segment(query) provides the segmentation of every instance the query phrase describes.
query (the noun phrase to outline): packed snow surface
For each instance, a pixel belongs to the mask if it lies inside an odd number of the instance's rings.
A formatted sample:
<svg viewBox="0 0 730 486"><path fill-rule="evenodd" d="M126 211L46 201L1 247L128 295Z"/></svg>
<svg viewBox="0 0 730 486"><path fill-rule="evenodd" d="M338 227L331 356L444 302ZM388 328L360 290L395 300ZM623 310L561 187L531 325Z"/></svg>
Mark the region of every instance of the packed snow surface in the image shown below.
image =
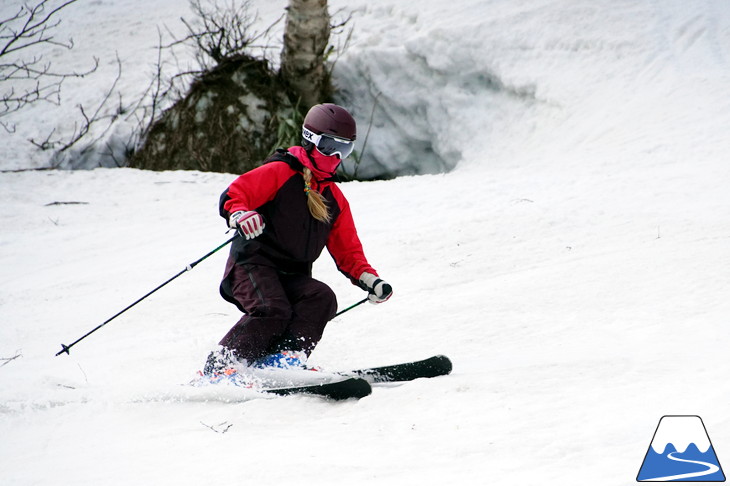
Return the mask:
<svg viewBox="0 0 730 486"><path fill-rule="evenodd" d="M218 196L237 175L102 168L88 171L10 171L45 166L49 158L25 141L74 120L80 102L103 94L116 72L115 51L126 66L120 86L132 96L143 90L156 59L157 25L175 29L188 10L177 1L102 0L71 5L60 27L74 36L75 50L56 53L62 65L81 69L95 55L102 57L102 71L65 85L61 106L37 106L14 116L15 134L2 133L0 152L0 366L0 485L253 484L497 484L612 485L633 483L659 419L665 415L701 415L721 464L730 463L729 321L730 317L730 5L725 1L436 1L330 1L330 9L352 17L353 37L334 68L343 103L354 109L363 133L373 113L366 149L373 165L396 173L425 172L388 181L344 184L369 261L396 291L387 304L359 306L332 321L311 362L330 370L386 364L444 353L454 361L453 375L375 389L371 397L339 404L311 397L264 398L240 389L203 390L185 386L202 366L205 356L240 315L217 294L227 250L222 250L57 358L55 353L229 238L217 214ZM364 297L324 255L315 266L315 276L333 286L342 309ZM281 15L286 1L259 1L261 26ZM3 19L21 3L11 0L0 7Z"/></svg>

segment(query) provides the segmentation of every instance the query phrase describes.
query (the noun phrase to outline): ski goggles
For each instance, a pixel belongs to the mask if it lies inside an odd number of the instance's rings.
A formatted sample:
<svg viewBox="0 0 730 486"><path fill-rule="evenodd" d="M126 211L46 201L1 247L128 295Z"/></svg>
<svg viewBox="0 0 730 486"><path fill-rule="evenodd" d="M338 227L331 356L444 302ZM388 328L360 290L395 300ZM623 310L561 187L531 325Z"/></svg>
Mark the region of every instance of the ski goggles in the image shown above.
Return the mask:
<svg viewBox="0 0 730 486"><path fill-rule="evenodd" d="M337 155L342 160L348 157L352 152L354 148L354 141L342 138L338 138L331 135L324 134L318 135L305 128L303 128L302 134L304 139L314 144L320 153L327 156L332 156Z"/></svg>

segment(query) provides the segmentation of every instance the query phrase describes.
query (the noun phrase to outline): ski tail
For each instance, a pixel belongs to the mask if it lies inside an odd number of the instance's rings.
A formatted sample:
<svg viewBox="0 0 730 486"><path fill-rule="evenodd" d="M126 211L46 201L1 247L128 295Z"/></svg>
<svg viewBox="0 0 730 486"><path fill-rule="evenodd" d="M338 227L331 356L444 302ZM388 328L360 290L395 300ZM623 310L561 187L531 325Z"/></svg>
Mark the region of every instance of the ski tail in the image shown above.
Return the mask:
<svg viewBox="0 0 730 486"><path fill-rule="evenodd" d="M264 368L240 372L234 368L230 368L218 373L205 374L198 371L199 376L190 382L191 386L202 387L213 385L218 386L231 386L248 389L257 392L284 396L291 395L314 395L333 400L359 399L372 394L372 389L369 382L362 378L302 369Z"/></svg>

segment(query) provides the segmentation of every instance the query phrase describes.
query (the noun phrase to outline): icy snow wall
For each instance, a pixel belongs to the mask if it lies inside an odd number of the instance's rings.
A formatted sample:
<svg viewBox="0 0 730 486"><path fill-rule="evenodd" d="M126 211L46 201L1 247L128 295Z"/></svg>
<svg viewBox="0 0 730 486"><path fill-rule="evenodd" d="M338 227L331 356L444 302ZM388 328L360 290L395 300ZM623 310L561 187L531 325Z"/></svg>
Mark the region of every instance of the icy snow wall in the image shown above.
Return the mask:
<svg viewBox="0 0 730 486"><path fill-rule="evenodd" d="M442 1L426 0L416 8L391 1L373 3L354 9L354 29L352 44L335 66L335 82L343 96L343 103L353 108L359 123L362 159L357 175L363 178L448 171L458 165L469 162L496 165L512 164L523 158L559 158L567 151L582 153L593 161L605 154L623 150L628 158L637 153L658 152L675 156L694 154L694 148L726 151L728 142L715 136L711 141L701 127L710 116L725 121L730 98L718 103L718 92L728 89L730 61L726 47L730 44L730 8L723 0L687 4L678 0L637 2L589 1L568 2L553 0L535 2L463 1L445 8ZM673 147L676 140L688 140L677 133L688 130L696 133L697 147ZM676 130L665 131L667 117L676 121ZM368 29L357 27L365 21ZM352 160L347 170L355 170Z"/></svg>

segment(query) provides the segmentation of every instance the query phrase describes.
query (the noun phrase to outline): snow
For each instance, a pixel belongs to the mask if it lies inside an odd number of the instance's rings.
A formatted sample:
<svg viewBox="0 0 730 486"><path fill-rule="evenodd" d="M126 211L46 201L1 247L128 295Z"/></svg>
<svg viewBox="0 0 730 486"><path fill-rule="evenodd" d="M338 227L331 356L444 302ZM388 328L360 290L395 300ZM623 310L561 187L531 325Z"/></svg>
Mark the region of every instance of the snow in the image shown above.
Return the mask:
<svg viewBox="0 0 730 486"><path fill-rule="evenodd" d="M185 387L210 350L239 316L217 293L226 253L223 249L58 358L53 354L228 239L217 213L217 197L236 175L104 168L87 171L0 172L0 358L0 380L0 482L4 485L89 484L257 484L290 481L300 484L552 484L569 485L633 483L660 416L697 415L703 418L721 464L730 456L727 320L730 313L730 197L728 193L730 141L730 8L725 1L489 1L419 2L417 9L393 0L336 2L330 8L352 13L355 29L349 50L336 62L335 79L364 127L380 93L367 149L374 162L405 174L416 166L429 174L378 182L343 183L369 259L396 291L389 303L356 307L333 321L311 359L326 369L368 366L446 354L455 362L452 376L375 389L372 397L337 404L310 397L258 398L226 389L216 392ZM185 10L176 1L75 3L62 25L73 32L76 49L56 54L64 66L86 66L93 55L108 56L115 51L129 64L120 85L130 96L144 89L156 57L157 24L174 27ZM102 93L117 71L113 62L106 71L64 86L62 106L36 107L13 118L18 132L1 136L0 163L3 169L45 166L48 154L36 153L24 140L73 119L77 103ZM364 297L323 256L314 273L334 288L342 309ZM286 2L259 2L262 26L277 18ZM5 15L20 2L4 2L0 14Z"/></svg>
<svg viewBox="0 0 730 486"><path fill-rule="evenodd" d="M661 419L651 445L652 449L659 454L663 454L667 446L671 443L678 452L682 453L688 448L691 443L697 446L698 450L704 454L711 447L711 443L700 418L696 416L666 416Z"/></svg>

